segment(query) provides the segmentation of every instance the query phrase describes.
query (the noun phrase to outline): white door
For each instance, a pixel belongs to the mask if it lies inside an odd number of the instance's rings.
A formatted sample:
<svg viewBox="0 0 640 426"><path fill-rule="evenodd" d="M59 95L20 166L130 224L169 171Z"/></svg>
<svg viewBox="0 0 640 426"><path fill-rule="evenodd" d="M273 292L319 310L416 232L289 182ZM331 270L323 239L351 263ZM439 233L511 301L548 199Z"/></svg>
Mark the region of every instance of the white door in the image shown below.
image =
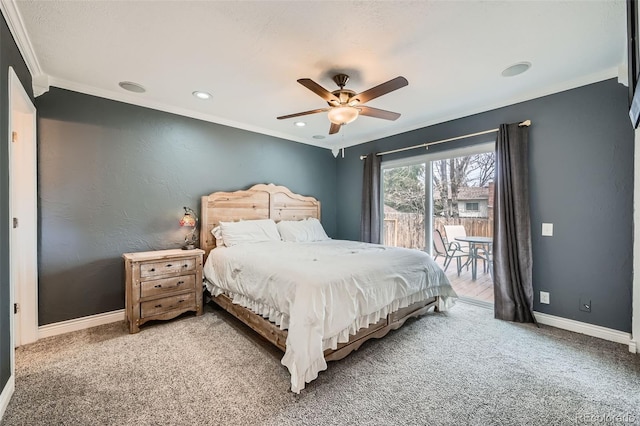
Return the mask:
<svg viewBox="0 0 640 426"><path fill-rule="evenodd" d="M17 312L12 316L13 322L12 338L14 347L37 341L38 324L37 315L37 171L36 148L36 110L14 71L9 68L9 144L10 226L11 230L10 249L10 258L11 266L10 275L12 296L11 301L11 310L17 305Z"/></svg>

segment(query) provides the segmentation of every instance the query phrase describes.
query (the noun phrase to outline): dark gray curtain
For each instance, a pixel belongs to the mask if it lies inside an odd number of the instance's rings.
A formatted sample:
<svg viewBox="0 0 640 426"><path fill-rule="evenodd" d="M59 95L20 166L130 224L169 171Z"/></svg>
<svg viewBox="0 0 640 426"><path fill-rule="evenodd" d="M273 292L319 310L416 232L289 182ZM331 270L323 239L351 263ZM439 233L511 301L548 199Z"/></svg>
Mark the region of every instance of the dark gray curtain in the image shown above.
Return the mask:
<svg viewBox="0 0 640 426"><path fill-rule="evenodd" d="M361 229L361 241L366 242L379 244L381 240L380 230L381 226L381 219L380 215L381 205L380 182L381 174L381 157L373 153L367 155L364 161L363 189L362 194Z"/></svg>
<svg viewBox="0 0 640 426"><path fill-rule="evenodd" d="M528 127L516 124L501 124L496 141L496 174L494 222L494 258L495 318L519 322L535 322L533 311L531 235L528 180Z"/></svg>

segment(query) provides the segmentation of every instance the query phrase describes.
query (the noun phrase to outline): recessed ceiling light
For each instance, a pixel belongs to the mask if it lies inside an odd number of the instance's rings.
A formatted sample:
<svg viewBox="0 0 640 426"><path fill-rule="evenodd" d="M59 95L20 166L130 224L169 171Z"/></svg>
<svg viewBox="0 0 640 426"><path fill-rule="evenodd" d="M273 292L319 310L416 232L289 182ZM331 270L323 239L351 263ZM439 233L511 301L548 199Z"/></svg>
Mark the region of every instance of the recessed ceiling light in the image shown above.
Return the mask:
<svg viewBox="0 0 640 426"><path fill-rule="evenodd" d="M298 127L304 127L306 126L306 122L296 121L298 122L294 122L294 125Z"/></svg>
<svg viewBox="0 0 640 426"><path fill-rule="evenodd" d="M122 81L118 83L120 87L128 91L129 91L137 93L142 93L146 92L146 89L141 85L137 83L126 81Z"/></svg>
<svg viewBox="0 0 640 426"><path fill-rule="evenodd" d="M317 139L325 139L325 136L323 135L315 135L313 136L312 137L312 138Z"/></svg>
<svg viewBox="0 0 640 426"><path fill-rule="evenodd" d="M195 91L191 94L196 97L200 99L206 100L211 98L212 96L212 95L206 92L200 91Z"/></svg>
<svg viewBox="0 0 640 426"><path fill-rule="evenodd" d="M509 77L518 75L523 73L529 69L532 65L530 62L521 62L510 66L503 70L501 74L504 77Z"/></svg>

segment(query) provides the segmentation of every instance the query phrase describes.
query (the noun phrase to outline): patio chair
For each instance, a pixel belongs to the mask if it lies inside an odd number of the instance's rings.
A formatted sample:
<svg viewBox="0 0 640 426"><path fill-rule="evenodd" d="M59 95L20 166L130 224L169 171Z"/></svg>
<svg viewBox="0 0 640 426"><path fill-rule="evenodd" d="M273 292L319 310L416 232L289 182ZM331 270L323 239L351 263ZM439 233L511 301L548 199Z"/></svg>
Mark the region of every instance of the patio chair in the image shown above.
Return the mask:
<svg viewBox="0 0 640 426"><path fill-rule="evenodd" d="M490 247L478 247L475 252L477 259L483 260L483 268L484 272L489 271L492 281L494 280L493 261L493 255L492 251Z"/></svg>
<svg viewBox="0 0 640 426"><path fill-rule="evenodd" d="M438 230L433 230L433 241L435 252L434 260L439 255L444 257L444 271L446 271L452 259L456 258L457 264L457 273L459 277L462 267L462 263L461 258L469 256L467 252L462 251L458 242L445 243L444 239Z"/></svg>
<svg viewBox="0 0 640 426"><path fill-rule="evenodd" d="M454 242L456 237L467 237L466 231L463 225L444 225L445 232L447 242ZM469 242L458 242L460 246L460 249L468 253L469 253Z"/></svg>

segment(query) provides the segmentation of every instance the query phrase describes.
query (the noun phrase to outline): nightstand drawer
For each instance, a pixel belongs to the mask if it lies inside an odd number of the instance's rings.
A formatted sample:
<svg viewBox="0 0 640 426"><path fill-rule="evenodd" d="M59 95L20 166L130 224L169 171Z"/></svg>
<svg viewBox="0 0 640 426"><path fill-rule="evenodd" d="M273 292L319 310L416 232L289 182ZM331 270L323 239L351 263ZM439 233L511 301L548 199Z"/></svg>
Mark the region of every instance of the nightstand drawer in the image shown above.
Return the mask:
<svg viewBox="0 0 640 426"><path fill-rule="evenodd" d="M187 293L174 296L154 300L141 303L141 318L144 318L178 309L186 308L195 304L195 293Z"/></svg>
<svg viewBox="0 0 640 426"><path fill-rule="evenodd" d="M190 258L188 259L173 259L160 262L156 262L142 263L140 266L140 277L149 277L158 276L175 273L182 273L192 271L194 271L196 267L196 258Z"/></svg>
<svg viewBox="0 0 640 426"><path fill-rule="evenodd" d="M195 290L195 275L183 275L181 276L147 281L141 282L140 293L140 297L144 298L181 291Z"/></svg>

